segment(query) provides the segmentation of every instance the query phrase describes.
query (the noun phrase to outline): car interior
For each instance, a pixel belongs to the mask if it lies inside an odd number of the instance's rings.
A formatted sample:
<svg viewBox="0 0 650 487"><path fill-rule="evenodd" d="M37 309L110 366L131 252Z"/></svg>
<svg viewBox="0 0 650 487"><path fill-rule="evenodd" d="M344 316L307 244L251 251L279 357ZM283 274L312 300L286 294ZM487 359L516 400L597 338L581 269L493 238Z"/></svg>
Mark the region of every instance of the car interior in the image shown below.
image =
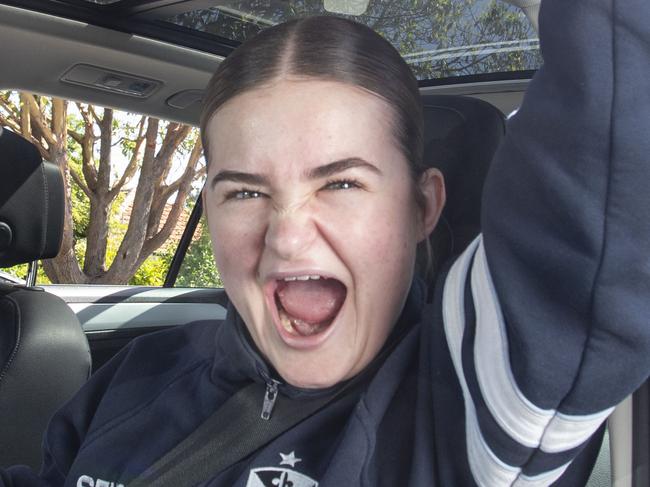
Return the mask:
<svg viewBox="0 0 650 487"><path fill-rule="evenodd" d="M19 90L100 105L198 126L202 92L218 64L245 38L282 19L291 1L246 2L190 0L0 0L0 90ZM93 372L133 339L141 335L203 319L224 319L228 300L223 288L175 288L175 279L202 212L199 198L186 225L163 287L115 285L54 284L34 287L35 266L26 284L7 281L0 284L0 468L19 463L38 468L41 460L40 439L51 414L79 388ZM449 200L432 238L434 272L447 258L461 251L480 231L481 190L491 160L506 129L506 118L520 105L528 83L539 63L539 47L532 28L528 23L518 43L525 60L514 69L497 70L481 57L485 70L475 73L470 67L438 76L431 72L456 48L430 52L425 49L402 53L418 74L425 119L425 161L444 172ZM0 268L55 256L61 233L64 189L60 173L29 143L5 127L0 127ZM601 452L588 486L650 487L650 387L647 383L619 406L609 420ZM478 53L462 54L466 57L508 53L511 45L502 41L481 45ZM316 12L355 16L339 2L325 0ZM388 2L393 9L406 9L411 2Z"/></svg>
<svg viewBox="0 0 650 487"><path fill-rule="evenodd" d="M90 377L91 365L89 346L76 315L64 301L39 287L8 284L1 284L0 362L2 366L0 377L0 413L3 425L0 435L0 456L6 464L25 463L40 464L40 443L48 420L54 410L70 397ZM53 257L58 253L63 221L64 189L62 174L54 164L42 161L39 153L29 142L7 130L2 130L0 137L2 196L3 203L0 215L0 230L3 234L3 245L0 265L5 267L42 258Z"/></svg>

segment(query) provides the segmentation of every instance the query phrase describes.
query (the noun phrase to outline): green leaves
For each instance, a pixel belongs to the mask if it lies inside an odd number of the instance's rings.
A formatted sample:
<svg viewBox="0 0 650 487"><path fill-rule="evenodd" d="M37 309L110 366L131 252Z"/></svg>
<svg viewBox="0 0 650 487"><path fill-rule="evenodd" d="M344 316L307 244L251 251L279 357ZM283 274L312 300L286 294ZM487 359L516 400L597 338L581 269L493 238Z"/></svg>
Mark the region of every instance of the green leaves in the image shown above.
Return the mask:
<svg viewBox="0 0 650 487"><path fill-rule="evenodd" d="M211 242L205 217L202 217L195 234L195 239L191 244L185 257L176 282L176 287L224 287L214 261Z"/></svg>

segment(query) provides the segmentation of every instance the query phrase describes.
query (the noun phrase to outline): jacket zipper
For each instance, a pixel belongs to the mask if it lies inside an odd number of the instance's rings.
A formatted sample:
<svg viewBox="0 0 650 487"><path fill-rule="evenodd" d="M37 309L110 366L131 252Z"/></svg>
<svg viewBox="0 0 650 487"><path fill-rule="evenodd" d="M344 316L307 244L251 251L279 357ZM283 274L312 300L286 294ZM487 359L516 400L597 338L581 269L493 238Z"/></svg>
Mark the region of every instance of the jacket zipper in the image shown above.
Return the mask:
<svg viewBox="0 0 650 487"><path fill-rule="evenodd" d="M271 416L273 410L278 396L278 387L281 383L279 381L272 379L265 374L261 374L266 384L265 396L264 397L261 415L262 420L269 420Z"/></svg>

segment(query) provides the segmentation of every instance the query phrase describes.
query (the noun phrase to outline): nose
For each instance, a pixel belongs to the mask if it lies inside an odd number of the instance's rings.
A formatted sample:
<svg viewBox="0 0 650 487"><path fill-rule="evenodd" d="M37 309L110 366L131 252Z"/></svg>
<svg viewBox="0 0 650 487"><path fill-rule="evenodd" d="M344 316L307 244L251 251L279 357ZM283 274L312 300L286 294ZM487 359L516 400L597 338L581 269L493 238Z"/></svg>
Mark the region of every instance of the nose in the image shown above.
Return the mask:
<svg viewBox="0 0 650 487"><path fill-rule="evenodd" d="M287 260L294 260L303 255L305 251L311 247L317 235L317 229L314 222L311 217L310 213L304 208L295 208L291 210L279 211L275 211L271 217L265 236L265 245L267 249L275 254L282 259Z"/></svg>

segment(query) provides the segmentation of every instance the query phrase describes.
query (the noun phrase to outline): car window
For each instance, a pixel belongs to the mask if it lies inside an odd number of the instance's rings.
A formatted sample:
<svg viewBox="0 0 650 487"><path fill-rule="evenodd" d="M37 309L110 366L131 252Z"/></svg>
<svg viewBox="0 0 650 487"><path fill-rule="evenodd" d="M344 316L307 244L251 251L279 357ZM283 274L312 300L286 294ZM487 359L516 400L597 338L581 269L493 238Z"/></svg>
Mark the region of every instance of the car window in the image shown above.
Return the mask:
<svg viewBox="0 0 650 487"><path fill-rule="evenodd" d="M223 284L214 261L210 237L205 216L202 216L193 235L192 240L185 254L175 282L175 287L209 287L222 288Z"/></svg>
<svg viewBox="0 0 650 487"><path fill-rule="evenodd" d="M110 284L159 286L163 284L168 268L205 177L205 167L198 129L184 124L98 106L16 91L0 91L0 123L34 143L44 159L57 164L65 175L67 203L62 250L57 257L40 263L37 284ZM26 279L28 264L5 269L8 278ZM206 241L207 233L203 238L197 233L197 243Z"/></svg>

